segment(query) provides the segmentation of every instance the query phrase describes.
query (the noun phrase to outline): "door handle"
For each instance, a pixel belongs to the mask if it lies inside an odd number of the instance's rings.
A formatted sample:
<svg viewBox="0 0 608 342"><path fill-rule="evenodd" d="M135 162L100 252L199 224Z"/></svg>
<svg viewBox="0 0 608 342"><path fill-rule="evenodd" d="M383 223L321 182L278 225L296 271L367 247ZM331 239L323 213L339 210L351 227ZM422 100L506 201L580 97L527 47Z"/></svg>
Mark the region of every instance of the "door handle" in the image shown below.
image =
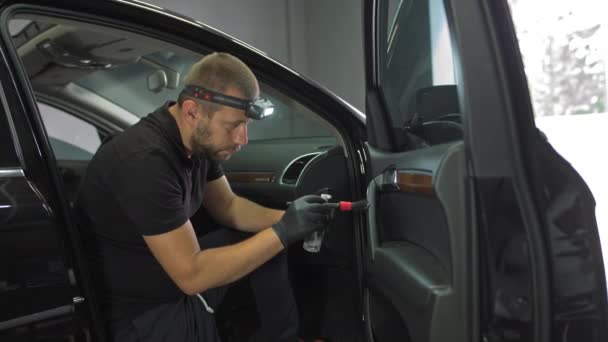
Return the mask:
<svg viewBox="0 0 608 342"><path fill-rule="evenodd" d="M378 229L376 220L377 216L376 211L379 197L379 193L396 192L400 191L398 180L398 173L395 165L391 164L379 175L372 180L368 186L366 196L368 205L367 226L368 252L370 261L373 261L375 257L375 250L379 243Z"/></svg>
<svg viewBox="0 0 608 342"><path fill-rule="evenodd" d="M380 185L380 190L383 192L396 192L400 190L398 182L398 174L395 165L389 165L382 173Z"/></svg>

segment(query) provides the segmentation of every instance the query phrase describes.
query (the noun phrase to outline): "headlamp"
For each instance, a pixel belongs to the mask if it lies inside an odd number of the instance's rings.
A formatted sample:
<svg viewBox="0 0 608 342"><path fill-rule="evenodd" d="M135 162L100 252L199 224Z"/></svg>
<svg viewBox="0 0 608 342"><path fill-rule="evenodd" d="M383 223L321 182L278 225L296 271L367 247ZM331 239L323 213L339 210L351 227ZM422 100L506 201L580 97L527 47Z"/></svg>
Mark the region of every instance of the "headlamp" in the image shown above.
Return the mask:
<svg viewBox="0 0 608 342"><path fill-rule="evenodd" d="M182 92L184 94L200 100L208 101L219 104L239 109L243 109L247 117L257 120L260 120L274 113L274 106L270 100L259 98L252 100L246 100L227 95L201 87L192 85L187 85Z"/></svg>

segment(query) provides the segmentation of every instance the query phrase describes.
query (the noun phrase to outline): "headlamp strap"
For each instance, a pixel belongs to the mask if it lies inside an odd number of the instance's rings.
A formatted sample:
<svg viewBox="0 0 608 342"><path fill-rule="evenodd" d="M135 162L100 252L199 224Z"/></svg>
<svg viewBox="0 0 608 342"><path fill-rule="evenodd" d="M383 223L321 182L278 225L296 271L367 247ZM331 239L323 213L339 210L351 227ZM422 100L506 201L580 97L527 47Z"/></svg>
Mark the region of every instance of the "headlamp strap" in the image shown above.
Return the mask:
<svg viewBox="0 0 608 342"><path fill-rule="evenodd" d="M251 102L252 101L245 100L216 92L199 86L188 85L184 88L183 93L194 98L224 105L239 109L243 109L246 110Z"/></svg>

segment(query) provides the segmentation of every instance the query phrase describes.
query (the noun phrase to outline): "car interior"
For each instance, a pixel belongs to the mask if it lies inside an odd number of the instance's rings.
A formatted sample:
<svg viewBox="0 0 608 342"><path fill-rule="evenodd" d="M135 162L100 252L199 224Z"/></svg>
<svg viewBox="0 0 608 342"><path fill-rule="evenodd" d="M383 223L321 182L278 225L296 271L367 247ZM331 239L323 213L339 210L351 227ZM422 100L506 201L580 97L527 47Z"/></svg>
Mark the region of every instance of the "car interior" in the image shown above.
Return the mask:
<svg viewBox="0 0 608 342"><path fill-rule="evenodd" d="M597 267L590 246L597 240L592 197L581 178L535 131L520 54L514 44L505 1L462 2L436 0L363 1L366 115L303 74L282 65L260 50L201 23L140 1L75 1L2 3L2 98L8 124L18 128L4 148L16 157L8 176L23 195L24 211L36 214L13 221L13 239L0 239L2 256L20 256L17 262L0 265L10 279L0 279L0 295L24 306L0 319L0 339L48 341L104 340L95 305L94 284L85 262L87 244L70 214L90 159L107 138L120 133L182 92L183 79L192 64L213 51L226 51L242 59L259 79L261 95L275 104L274 114L248 125L249 143L222 165L233 192L265 206L284 210L297 197L324 189L336 201L368 200L367 211L336 214L328 226L319 253L310 253L299 242L288 249L290 277L300 317L300 336L307 341L425 342L430 341L529 341L559 328L564 341L586 329L599 342L596 325L604 329L605 289L603 269ZM246 277L231 287L220 308L214 308L220 336L227 342L247 340L258 326L255 300ZM218 227L203 208L190 219L200 236ZM49 304L35 306L34 294ZM21 146L27 159L17 161ZM67 295L52 302L57 292ZM57 321L67 330L57 332ZM575 286L569 279L584 279Z"/></svg>
<svg viewBox="0 0 608 342"><path fill-rule="evenodd" d="M88 162L104 139L127 128L165 102L176 99L183 86L181 81L191 64L201 58L203 54L153 39L114 29L55 18L24 15L12 18L11 27L15 47L28 74L57 164L62 176L66 199L73 205ZM249 144L222 166L234 192L268 207L284 209L287 202L329 186L333 198L350 199L351 193L348 177L327 177L349 174L342 139L331 125L309 109L261 80L261 93L275 104L275 113L269 118L249 125ZM294 289L301 314L302 330L312 336L337 335L348 337L352 323L360 319L355 316L357 300L353 253L352 218L339 214L332 223L321 251L315 254L306 252L299 244L289 251ZM220 330L227 341L239 341L255 329L255 305L246 281L239 283L230 290L218 315ZM203 234L215 225L202 208L191 220L198 233Z"/></svg>
<svg viewBox="0 0 608 342"><path fill-rule="evenodd" d="M209 51L201 47L196 51L130 31L62 18L23 13L13 16L9 25L15 48L27 73L62 178L66 200L72 205L88 162L106 138L122 131L167 101L176 99L183 85L181 81L191 65ZM415 89L414 102L403 101L399 112L408 111L417 113L403 122L402 128L421 151L403 159L402 164L419 165L419 169L398 176L403 191L389 193L377 198L382 204L376 211L381 224L387 228L377 233L383 247L376 250L379 263L385 260L388 274L394 267L407 269L405 279L422 292L406 289L393 294L382 293L386 286L382 281L404 279L372 272L370 283L372 294L367 305L376 318L374 335L388 341L394 333L418 340L416 322L427 322L427 315L418 316L427 296L439 296L437 289L450 282L450 236L439 198L431 196L429 173L438 177L452 170L454 155L462 155L462 122L454 85L424 86L426 74L403 78L415 80L408 88ZM327 187L335 200L355 200L356 171L347 147L351 139L328 118L332 115L298 101L295 95L273 86L273 80L261 73L259 77L262 95L275 103L275 114L249 126L249 144L222 165L234 192L268 207L284 209L288 201ZM338 213L328 228L320 253L308 253L298 243L289 249L291 279L300 313L300 329L303 336L324 338L335 341L363 341L361 314L363 305L362 270L364 247L371 243L357 233L353 215ZM243 281L232 287L217 315L220 333L226 341L242 341L256 329L254 301L247 283ZM202 208L191 220L198 234L204 234L215 225ZM408 291L408 300L417 304L398 306L394 302L400 292ZM410 253L411 264L396 266L402 253ZM403 230L393 222L411 223L411 229ZM433 217L431 224L415 220ZM406 317L411 324L405 325L398 317ZM395 173L385 172L384 178L394 177ZM439 173L440 165L449 164ZM394 208L390 203L403 203ZM428 213L416 216L416 211ZM383 156L369 156L382 160Z"/></svg>

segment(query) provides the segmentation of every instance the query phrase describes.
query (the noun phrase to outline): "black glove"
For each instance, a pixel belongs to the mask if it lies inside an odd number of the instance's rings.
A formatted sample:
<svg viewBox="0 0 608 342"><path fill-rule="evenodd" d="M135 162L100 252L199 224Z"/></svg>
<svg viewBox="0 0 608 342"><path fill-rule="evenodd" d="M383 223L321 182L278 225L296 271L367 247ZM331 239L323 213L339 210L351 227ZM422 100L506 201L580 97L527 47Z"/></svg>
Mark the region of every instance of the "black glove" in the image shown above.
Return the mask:
<svg viewBox="0 0 608 342"><path fill-rule="evenodd" d="M317 230L322 229L327 225L330 211L333 209L329 206L325 205L326 201L322 197L315 195L306 195L295 200L287 209L281 220L272 227L278 236L285 248L286 248L294 242L301 240L306 236Z"/></svg>

